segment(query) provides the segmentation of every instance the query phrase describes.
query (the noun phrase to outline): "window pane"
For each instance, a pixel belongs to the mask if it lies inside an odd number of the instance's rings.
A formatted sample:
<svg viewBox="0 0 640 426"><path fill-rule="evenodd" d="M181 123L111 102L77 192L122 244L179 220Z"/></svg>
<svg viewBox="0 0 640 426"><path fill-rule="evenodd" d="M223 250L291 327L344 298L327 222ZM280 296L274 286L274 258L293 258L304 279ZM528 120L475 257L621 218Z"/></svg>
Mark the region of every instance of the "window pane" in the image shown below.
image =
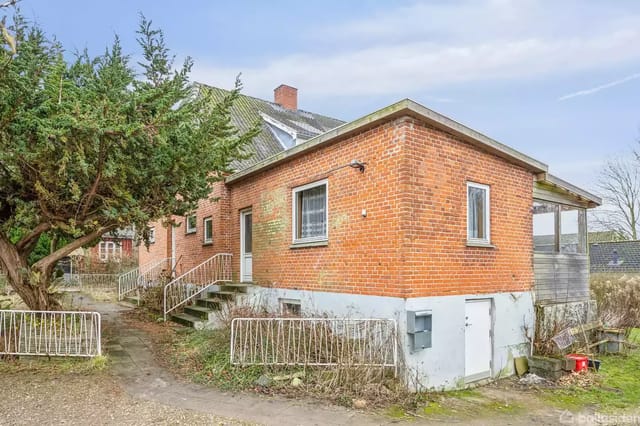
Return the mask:
<svg viewBox="0 0 640 426"><path fill-rule="evenodd" d="M192 231L196 230L197 224L197 217L194 215L187 217L187 229L188 231Z"/></svg>
<svg viewBox="0 0 640 426"><path fill-rule="evenodd" d="M209 217L209 219L205 219L204 224L205 231L204 234L204 238L206 242L208 242L212 241L212 221Z"/></svg>
<svg viewBox="0 0 640 426"><path fill-rule="evenodd" d="M299 238L309 238L326 236L327 223L326 222L326 184L321 186L298 192L299 205L298 208L299 213L298 218L298 232Z"/></svg>
<svg viewBox="0 0 640 426"><path fill-rule="evenodd" d="M469 186L468 191L468 239L487 239L486 226L486 191L485 189Z"/></svg>
<svg viewBox="0 0 640 426"><path fill-rule="evenodd" d="M558 206L554 204L536 201L533 204L533 237L534 251L541 252L556 252L556 232L555 217Z"/></svg>
<svg viewBox="0 0 640 426"><path fill-rule="evenodd" d="M252 253L252 214L244 214L244 249L245 253Z"/></svg>
<svg viewBox="0 0 640 426"><path fill-rule="evenodd" d="M560 238L560 253L586 253L586 234L585 209L561 205L560 220L561 220L560 227L561 231Z"/></svg>

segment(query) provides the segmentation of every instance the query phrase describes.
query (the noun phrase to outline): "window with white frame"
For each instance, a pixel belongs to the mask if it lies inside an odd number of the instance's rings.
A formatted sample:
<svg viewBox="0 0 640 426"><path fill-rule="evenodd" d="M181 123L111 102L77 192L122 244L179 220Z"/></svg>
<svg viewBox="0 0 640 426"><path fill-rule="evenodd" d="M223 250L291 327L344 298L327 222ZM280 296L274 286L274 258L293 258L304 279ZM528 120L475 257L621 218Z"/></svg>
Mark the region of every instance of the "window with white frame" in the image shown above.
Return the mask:
<svg viewBox="0 0 640 426"><path fill-rule="evenodd" d="M185 218L186 228L186 234L191 234L196 232L197 230L197 216L195 215L190 215Z"/></svg>
<svg viewBox="0 0 640 426"><path fill-rule="evenodd" d="M149 243L155 243L155 227L150 227L148 231L148 237Z"/></svg>
<svg viewBox="0 0 640 426"><path fill-rule="evenodd" d="M212 218L208 217L203 219L203 226L204 232L203 243L206 244L211 244L213 241L213 235Z"/></svg>
<svg viewBox="0 0 640 426"><path fill-rule="evenodd" d="M328 182L324 180L293 189L292 200L293 198L293 243L299 243L321 241L327 240L328 236Z"/></svg>
<svg viewBox="0 0 640 426"><path fill-rule="evenodd" d="M469 243L490 244L490 190L489 186L471 182L467 182L467 239Z"/></svg>
<svg viewBox="0 0 640 426"><path fill-rule="evenodd" d="M116 260L121 259L122 255L122 246L112 241L100 241L98 248L99 259L105 262L111 260Z"/></svg>

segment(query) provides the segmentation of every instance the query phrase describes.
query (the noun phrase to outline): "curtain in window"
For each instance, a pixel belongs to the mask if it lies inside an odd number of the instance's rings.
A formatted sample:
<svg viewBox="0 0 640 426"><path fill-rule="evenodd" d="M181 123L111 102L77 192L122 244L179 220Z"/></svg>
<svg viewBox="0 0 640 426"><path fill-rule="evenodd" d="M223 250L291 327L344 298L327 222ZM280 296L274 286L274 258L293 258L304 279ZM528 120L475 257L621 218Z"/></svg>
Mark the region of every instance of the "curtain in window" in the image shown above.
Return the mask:
<svg viewBox="0 0 640 426"><path fill-rule="evenodd" d="M326 186L324 185L306 190L301 192L301 219L300 238L306 238L326 236Z"/></svg>
<svg viewBox="0 0 640 426"><path fill-rule="evenodd" d="M468 191L468 228L469 238L478 239L482 239L486 238L485 223L485 190L483 189L469 186Z"/></svg>

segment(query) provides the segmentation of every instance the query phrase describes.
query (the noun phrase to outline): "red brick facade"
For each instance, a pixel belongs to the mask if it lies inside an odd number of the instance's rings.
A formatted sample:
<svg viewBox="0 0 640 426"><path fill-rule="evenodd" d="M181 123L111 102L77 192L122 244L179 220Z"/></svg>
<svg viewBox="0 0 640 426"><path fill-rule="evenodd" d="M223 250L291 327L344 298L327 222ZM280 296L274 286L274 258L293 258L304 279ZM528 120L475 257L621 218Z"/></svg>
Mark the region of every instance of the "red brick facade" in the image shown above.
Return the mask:
<svg viewBox="0 0 640 426"><path fill-rule="evenodd" d="M253 281L263 286L398 297L414 297L520 291L530 290L533 285L531 215L533 180L531 173L441 131L408 117L401 117L345 139L329 144L239 181L215 185L214 196L221 197L217 203L201 202L198 211L197 233L187 235L183 217L175 231L178 274L219 252L233 252L234 278L239 276L240 228L239 211L251 207L253 214ZM328 180L328 245L319 247L292 248L292 190L296 187L321 180ZM467 247L466 181L490 185L491 241L493 247ZM148 253L143 247L140 251L140 265L171 252L170 236L156 223L156 241ZM213 245L203 246L203 217L213 217ZM354 159L367 163L364 174L346 165Z"/></svg>

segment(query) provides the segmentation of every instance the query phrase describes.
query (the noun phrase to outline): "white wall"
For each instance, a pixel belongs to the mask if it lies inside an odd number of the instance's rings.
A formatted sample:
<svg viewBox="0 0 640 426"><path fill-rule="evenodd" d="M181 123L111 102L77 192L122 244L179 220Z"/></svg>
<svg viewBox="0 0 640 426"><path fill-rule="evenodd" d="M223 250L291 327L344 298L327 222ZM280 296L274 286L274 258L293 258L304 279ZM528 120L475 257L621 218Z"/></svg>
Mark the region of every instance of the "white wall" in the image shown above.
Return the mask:
<svg viewBox="0 0 640 426"><path fill-rule="evenodd" d="M464 386L465 356L465 301L469 299L493 299L493 361L492 378L514 374L513 357L529 355L529 343L525 334L525 327L531 336L534 323L533 297L530 292L414 298L408 299L374 296L255 287L249 301L276 313L280 308L280 299L300 300L303 316L326 314L330 316L360 318L390 318L398 320L399 341L402 348L401 356L404 360L408 386L417 389L452 389ZM413 311L432 310L432 347L411 353L406 328L406 314L408 310Z"/></svg>

